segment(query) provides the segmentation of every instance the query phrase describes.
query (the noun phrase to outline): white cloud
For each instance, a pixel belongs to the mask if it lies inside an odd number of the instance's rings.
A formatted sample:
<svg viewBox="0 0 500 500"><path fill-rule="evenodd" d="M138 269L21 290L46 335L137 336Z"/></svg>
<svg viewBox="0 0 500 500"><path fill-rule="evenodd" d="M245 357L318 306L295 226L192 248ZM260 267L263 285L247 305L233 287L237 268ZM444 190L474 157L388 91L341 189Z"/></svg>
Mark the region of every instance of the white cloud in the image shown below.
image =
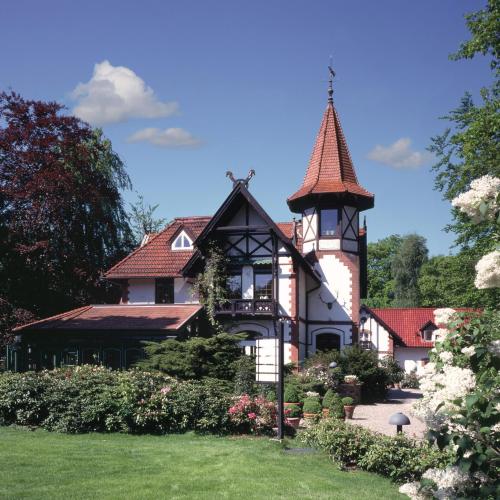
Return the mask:
<svg viewBox="0 0 500 500"><path fill-rule="evenodd" d="M373 150L368 153L367 158L376 162L399 169L406 169L417 168L431 161L432 155L427 152L411 151L411 140L408 138L401 138L389 146L385 147L386 146L377 145Z"/></svg>
<svg viewBox="0 0 500 500"><path fill-rule="evenodd" d="M138 142L148 142L156 146L167 148L183 147L192 148L199 146L202 142L187 131L181 128L168 128L163 130L156 128L146 128L135 132L126 140L133 143Z"/></svg>
<svg viewBox="0 0 500 500"><path fill-rule="evenodd" d="M79 83L70 95L78 102L73 111L75 115L93 125L101 125L109 123L122 122L130 118L155 118L168 116L176 113L179 107L176 102L160 102L154 92L136 73L127 67L111 65L109 61L105 60L95 65L92 78L86 83Z"/></svg>

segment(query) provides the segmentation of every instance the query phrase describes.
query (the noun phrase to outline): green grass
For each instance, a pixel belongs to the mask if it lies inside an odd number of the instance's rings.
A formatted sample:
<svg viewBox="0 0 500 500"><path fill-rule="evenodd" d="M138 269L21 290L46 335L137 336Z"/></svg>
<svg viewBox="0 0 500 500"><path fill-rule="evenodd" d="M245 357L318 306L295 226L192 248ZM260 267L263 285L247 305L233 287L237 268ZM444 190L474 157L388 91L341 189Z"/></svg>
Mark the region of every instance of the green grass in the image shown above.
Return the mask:
<svg viewBox="0 0 500 500"><path fill-rule="evenodd" d="M59 498L182 499L190 498L267 499L285 498L290 499L344 499L405 498L397 493L397 488L384 478L363 472L339 472L328 458L320 454L285 454L281 445L263 438L223 438L190 434L163 436L137 436L121 434L100 434L68 435L15 428L0 428L0 498L18 498L55 499Z"/></svg>

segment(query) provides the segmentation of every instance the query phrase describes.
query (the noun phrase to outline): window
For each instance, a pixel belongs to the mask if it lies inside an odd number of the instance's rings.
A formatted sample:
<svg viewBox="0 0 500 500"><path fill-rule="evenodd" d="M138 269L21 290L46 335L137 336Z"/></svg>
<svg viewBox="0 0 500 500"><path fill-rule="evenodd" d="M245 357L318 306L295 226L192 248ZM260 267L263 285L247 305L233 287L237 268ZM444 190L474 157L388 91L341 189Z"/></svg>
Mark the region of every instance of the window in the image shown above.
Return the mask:
<svg viewBox="0 0 500 500"><path fill-rule="evenodd" d="M173 250L183 250L192 249L192 241L187 235L184 231L182 231L173 242L172 247Z"/></svg>
<svg viewBox="0 0 500 500"><path fill-rule="evenodd" d="M322 209L320 215L320 235L328 237L338 235L339 214L337 209Z"/></svg>
<svg viewBox="0 0 500 500"><path fill-rule="evenodd" d="M433 341L433 333L435 329L433 328L426 328L422 333L422 337L424 341L428 341L429 342Z"/></svg>
<svg viewBox="0 0 500 500"><path fill-rule="evenodd" d="M254 299L261 300L272 299L272 284L273 282L271 273L254 273Z"/></svg>
<svg viewBox="0 0 500 500"><path fill-rule="evenodd" d="M171 278L167 278L165 279L157 279L155 283L155 304L165 304L174 303L174 280Z"/></svg>
<svg viewBox="0 0 500 500"><path fill-rule="evenodd" d="M242 299L242 278L241 274L232 274L227 279L227 299Z"/></svg>

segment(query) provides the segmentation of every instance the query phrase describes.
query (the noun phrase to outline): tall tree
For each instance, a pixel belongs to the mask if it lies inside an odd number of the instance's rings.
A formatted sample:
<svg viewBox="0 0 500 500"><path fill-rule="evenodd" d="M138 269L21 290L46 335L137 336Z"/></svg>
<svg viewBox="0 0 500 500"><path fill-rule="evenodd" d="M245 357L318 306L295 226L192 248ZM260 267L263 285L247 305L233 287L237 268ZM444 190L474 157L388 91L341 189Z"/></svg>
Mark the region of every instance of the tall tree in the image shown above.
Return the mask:
<svg viewBox="0 0 500 500"><path fill-rule="evenodd" d="M145 204L143 195L138 195L137 203L131 204L131 210L130 221L136 245L140 244L145 235L158 232L165 226L166 219L162 218L157 218L154 213L160 205L158 204L155 205Z"/></svg>
<svg viewBox="0 0 500 500"><path fill-rule="evenodd" d="M130 249L130 231L121 193L123 189L130 188L130 182L122 162L100 130L94 130L76 118L65 114L64 107L54 102L43 102L23 99L19 94L2 92L0 96L0 293L13 307L26 309L40 316L57 312L90 301L103 301L106 290L101 277L103 271Z"/></svg>
<svg viewBox="0 0 500 500"><path fill-rule="evenodd" d="M373 243L369 243L367 255L368 269L368 297L362 302L370 307L390 307L394 298L394 282L391 269L392 262L402 243L403 239L400 235L392 235Z"/></svg>
<svg viewBox="0 0 500 500"><path fill-rule="evenodd" d="M451 124L442 134L431 139L432 143L429 149L435 154L438 160L432 169L436 172L435 187L442 192L445 199L449 201L470 188L471 181L487 174L500 177L500 123L499 102L500 86L498 77L500 72L499 60L500 48L500 0L489 0L484 9L466 16L467 25L472 35L471 39L463 43L457 53L452 55L452 59L471 59L479 53L491 58L492 80L490 85L481 89L481 104L475 104L470 93L465 94L459 107L443 118ZM457 234L456 244L465 249L472 249L476 254L477 258L493 248L495 242L493 225L484 222L479 224L472 222L468 216L455 208L453 212L453 222L446 229Z"/></svg>
<svg viewBox="0 0 500 500"><path fill-rule="evenodd" d="M476 260L473 254L469 251L463 251L455 255L445 256L441 255L432 257L422 265L418 282L420 297L420 305L426 307L450 307L454 308L465 307L482 307L489 306L494 307L499 303L489 290L479 290L474 285L475 268Z"/></svg>
<svg viewBox="0 0 500 500"><path fill-rule="evenodd" d="M396 307L415 307L419 305L419 297L418 280L420 269L427 259L428 251L425 238L416 234L411 234L404 237L400 247L393 259L391 269L394 280L394 300L393 305Z"/></svg>

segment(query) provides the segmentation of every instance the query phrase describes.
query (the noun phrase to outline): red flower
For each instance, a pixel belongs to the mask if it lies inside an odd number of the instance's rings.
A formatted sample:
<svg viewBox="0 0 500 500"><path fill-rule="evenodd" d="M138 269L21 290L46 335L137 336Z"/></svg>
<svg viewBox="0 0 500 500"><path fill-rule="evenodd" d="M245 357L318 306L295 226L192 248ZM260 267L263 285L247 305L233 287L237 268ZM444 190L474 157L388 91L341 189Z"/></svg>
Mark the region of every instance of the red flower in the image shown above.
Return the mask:
<svg viewBox="0 0 500 500"><path fill-rule="evenodd" d="M250 420L252 420L256 419L257 415L255 413L251 412L252 413L248 413L248 415L247 415Z"/></svg>

